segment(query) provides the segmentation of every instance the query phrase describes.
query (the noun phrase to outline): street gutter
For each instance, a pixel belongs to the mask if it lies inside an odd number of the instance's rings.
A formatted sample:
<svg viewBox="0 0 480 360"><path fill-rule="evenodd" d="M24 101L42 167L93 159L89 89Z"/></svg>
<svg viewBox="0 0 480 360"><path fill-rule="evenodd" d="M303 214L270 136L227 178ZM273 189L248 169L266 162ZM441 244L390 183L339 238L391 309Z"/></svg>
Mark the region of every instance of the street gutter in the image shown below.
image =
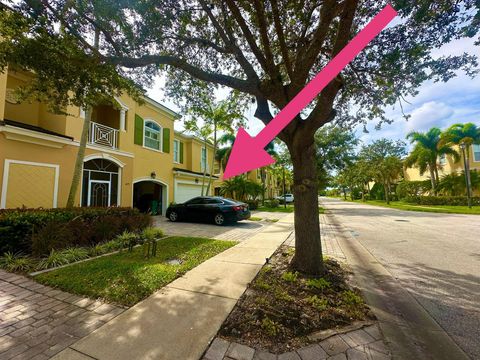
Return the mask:
<svg viewBox="0 0 480 360"><path fill-rule="evenodd" d="M445 331L385 267L356 239L350 233L335 217L330 210L327 214L338 229L338 237L340 245L354 274L354 281L361 291L367 303L379 321L380 328L391 351L393 359L411 360L416 359L451 360L466 360L470 359L466 354L451 338Z"/></svg>

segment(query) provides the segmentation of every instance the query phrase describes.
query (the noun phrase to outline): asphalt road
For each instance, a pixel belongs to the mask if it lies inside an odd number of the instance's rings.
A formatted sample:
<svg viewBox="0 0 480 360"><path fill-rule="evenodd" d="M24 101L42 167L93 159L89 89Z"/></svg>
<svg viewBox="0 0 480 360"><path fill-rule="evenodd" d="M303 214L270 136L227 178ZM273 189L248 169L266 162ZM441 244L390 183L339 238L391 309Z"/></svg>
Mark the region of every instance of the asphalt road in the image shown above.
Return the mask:
<svg viewBox="0 0 480 360"><path fill-rule="evenodd" d="M448 214L403 211L326 198L321 198L322 205L330 210L336 218L400 283L472 359L480 359L480 216Z"/></svg>

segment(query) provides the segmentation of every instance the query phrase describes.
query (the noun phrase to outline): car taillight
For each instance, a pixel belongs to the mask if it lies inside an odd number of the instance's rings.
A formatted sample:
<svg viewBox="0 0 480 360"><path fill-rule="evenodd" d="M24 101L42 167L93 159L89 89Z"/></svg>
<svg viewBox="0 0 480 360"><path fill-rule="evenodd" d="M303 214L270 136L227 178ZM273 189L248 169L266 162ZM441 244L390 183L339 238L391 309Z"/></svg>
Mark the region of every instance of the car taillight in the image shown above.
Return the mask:
<svg viewBox="0 0 480 360"><path fill-rule="evenodd" d="M233 210L238 211L242 210L242 206L233 206Z"/></svg>

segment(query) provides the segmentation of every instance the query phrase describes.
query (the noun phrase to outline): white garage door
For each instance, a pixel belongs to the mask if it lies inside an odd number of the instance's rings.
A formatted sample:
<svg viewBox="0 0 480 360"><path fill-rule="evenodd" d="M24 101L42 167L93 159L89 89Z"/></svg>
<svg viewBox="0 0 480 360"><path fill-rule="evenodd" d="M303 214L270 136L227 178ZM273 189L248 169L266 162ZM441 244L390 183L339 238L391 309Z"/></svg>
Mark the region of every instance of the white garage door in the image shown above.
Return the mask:
<svg viewBox="0 0 480 360"><path fill-rule="evenodd" d="M193 198L201 195L201 191L202 187L202 185L177 183L175 197L175 202L178 203L183 203Z"/></svg>

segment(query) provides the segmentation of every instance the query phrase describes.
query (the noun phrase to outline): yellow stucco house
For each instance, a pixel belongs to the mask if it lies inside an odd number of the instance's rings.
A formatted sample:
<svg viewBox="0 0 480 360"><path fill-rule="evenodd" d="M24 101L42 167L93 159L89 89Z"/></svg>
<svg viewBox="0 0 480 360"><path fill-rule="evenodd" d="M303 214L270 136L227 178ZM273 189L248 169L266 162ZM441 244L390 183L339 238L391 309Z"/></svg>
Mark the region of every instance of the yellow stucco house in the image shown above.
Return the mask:
<svg viewBox="0 0 480 360"><path fill-rule="evenodd" d="M451 174L455 172L459 174L464 170L464 161L462 156L459 162L455 162L451 156L447 156L443 155L438 160L439 170L438 170L440 180L443 176ZM404 169L404 174L405 180L410 181L421 181L431 179L428 171L422 175L417 167ZM470 148L469 160L470 170L475 170L480 171L480 145L472 145ZM462 154L462 150L457 147L454 148L458 153Z"/></svg>
<svg viewBox="0 0 480 360"><path fill-rule="evenodd" d="M154 205L158 213L165 213L169 202L179 202L200 194L203 169L213 157L212 145L205 146L198 139L174 132L174 123L178 114L159 103L146 97L141 105L125 95L115 99L116 104L106 104L94 107L82 174L82 179L76 202L77 206L135 206L143 210ZM62 207L66 204L85 114L80 108L70 107L66 110L67 115L58 115L48 112L46 105L41 103L18 103L13 90L30 79L28 74L10 68L0 75L0 208L33 207Z"/></svg>

